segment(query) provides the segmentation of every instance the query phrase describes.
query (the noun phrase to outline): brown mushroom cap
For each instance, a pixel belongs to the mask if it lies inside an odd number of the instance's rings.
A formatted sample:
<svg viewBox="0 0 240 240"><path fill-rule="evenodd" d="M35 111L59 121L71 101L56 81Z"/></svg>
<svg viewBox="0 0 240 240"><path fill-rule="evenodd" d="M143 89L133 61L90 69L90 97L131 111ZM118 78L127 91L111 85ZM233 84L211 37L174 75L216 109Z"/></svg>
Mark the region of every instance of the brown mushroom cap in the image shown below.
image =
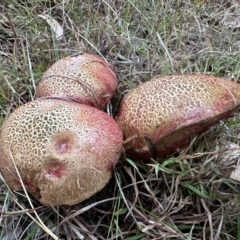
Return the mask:
<svg viewBox="0 0 240 240"><path fill-rule="evenodd" d="M27 190L37 197L42 204L55 206L58 205L72 205L80 202L88 198L103 188L108 182L112 175L113 169L120 155L122 147L122 134L116 122L109 116L105 113L93 107L86 105L68 101L56 99L36 99L38 100L24 104L14 111L4 122L0 136L0 169L9 187L15 190L23 188L22 187L13 164L14 160Z"/></svg>
<svg viewBox="0 0 240 240"><path fill-rule="evenodd" d="M50 67L43 75L36 89L36 98L45 97L54 97L61 98L65 97L76 101L103 109L109 101L117 87L118 81L116 77L113 65L107 63L103 58L90 54L85 53L75 56L69 56L59 60Z"/></svg>
<svg viewBox="0 0 240 240"><path fill-rule="evenodd" d="M123 98L118 115L116 119L123 133L125 139L129 140L125 147L129 155L136 158L145 159L149 159L154 156L163 156L179 147L183 146L193 134L199 133L214 125L221 119L229 117L234 109L240 103L240 85L237 83L210 76L200 75L178 75L174 76L157 77L140 85L136 88L132 90Z"/></svg>

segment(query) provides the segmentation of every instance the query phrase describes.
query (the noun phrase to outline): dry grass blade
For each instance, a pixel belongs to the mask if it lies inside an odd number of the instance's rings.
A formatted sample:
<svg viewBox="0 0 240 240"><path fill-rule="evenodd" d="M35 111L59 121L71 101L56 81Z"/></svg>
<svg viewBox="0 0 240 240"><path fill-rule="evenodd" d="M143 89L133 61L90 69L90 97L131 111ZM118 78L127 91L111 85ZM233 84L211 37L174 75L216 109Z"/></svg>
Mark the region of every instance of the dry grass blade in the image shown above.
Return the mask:
<svg viewBox="0 0 240 240"><path fill-rule="evenodd" d="M85 82L79 78L78 78L71 76L66 75L50 74L52 75L48 75L42 78L42 80L44 80L48 78L54 77L58 77L65 78L73 80L81 85L81 87L85 90L87 94L91 93L94 98L95 103L94 104L95 107L99 108L99 103L98 98L96 94L92 88L93 87L91 87Z"/></svg>
<svg viewBox="0 0 240 240"><path fill-rule="evenodd" d="M88 206L81 209L77 211L71 215L67 217L66 217L62 220L60 224L62 224L67 221L68 221L73 218L79 215L92 208L99 204L109 201L116 200L116 198L110 198L108 199L107 199L97 202L94 203L89 205Z"/></svg>
<svg viewBox="0 0 240 240"><path fill-rule="evenodd" d="M63 29L57 21L53 18L47 15L41 14L40 14L37 16L45 20L46 20L47 24L48 23L55 35L56 39L60 39L62 38L64 33Z"/></svg>
<svg viewBox="0 0 240 240"><path fill-rule="evenodd" d="M205 203L204 199L201 199L201 200L203 207L205 210L207 214L208 218L210 233L210 240L213 240L213 230L212 217L211 213L207 207L206 203Z"/></svg>

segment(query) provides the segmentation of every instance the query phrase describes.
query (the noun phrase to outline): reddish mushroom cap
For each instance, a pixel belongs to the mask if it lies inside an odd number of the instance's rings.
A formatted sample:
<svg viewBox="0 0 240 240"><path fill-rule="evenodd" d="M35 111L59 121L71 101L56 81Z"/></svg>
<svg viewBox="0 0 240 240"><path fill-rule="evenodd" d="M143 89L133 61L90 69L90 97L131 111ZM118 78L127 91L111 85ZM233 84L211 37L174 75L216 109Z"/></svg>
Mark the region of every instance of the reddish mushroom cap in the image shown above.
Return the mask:
<svg viewBox="0 0 240 240"><path fill-rule="evenodd" d="M200 75L179 75L173 76L157 77L140 85L136 88L132 90L123 98L118 115L116 119L121 129L126 140L129 140L125 146L125 148L130 156L142 159L149 159L155 155L162 156L184 145L192 135L199 133L214 125L221 119L229 117L234 109L240 103L240 85L237 83L210 76Z"/></svg>
<svg viewBox="0 0 240 240"><path fill-rule="evenodd" d="M56 99L36 99L38 100L24 104L14 111L4 122L0 136L0 169L9 187L15 189L22 189L13 161L15 162L24 184L27 190L37 197L42 204L49 205L72 205L80 202L88 198L103 188L108 182L112 175L112 171L120 155L122 147L122 134L116 122L109 116L105 113L93 107L86 105L68 101Z"/></svg>
<svg viewBox="0 0 240 240"><path fill-rule="evenodd" d="M94 106L98 108L103 109L112 97L117 87L118 81L116 77L113 65L108 63L103 58L90 54L84 53L76 56L69 56L59 60L50 67L43 75L36 89L36 98L44 97L69 98L78 102Z"/></svg>

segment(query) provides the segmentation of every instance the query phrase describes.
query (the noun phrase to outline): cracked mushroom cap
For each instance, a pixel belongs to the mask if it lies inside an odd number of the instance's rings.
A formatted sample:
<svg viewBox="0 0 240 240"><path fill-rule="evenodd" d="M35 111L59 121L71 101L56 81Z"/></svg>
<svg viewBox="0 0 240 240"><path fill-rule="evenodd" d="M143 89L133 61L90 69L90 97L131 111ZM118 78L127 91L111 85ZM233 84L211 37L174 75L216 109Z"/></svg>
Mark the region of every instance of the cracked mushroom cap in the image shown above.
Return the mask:
<svg viewBox="0 0 240 240"><path fill-rule="evenodd" d="M45 97L67 98L102 109L105 107L112 97L117 87L118 81L116 77L113 65L108 63L103 58L90 54L84 53L76 56L69 56L59 60L50 67L43 75L36 89L36 98Z"/></svg>
<svg viewBox="0 0 240 240"><path fill-rule="evenodd" d="M122 134L116 122L109 116L105 113L93 107L86 105L59 99L40 99L27 103L21 106L12 113L4 122L0 136L0 167L2 174L10 188L14 190L18 189L22 189L13 161L16 165L25 186L27 190L37 197L41 203L49 206L66 205L71 205L76 204L88 198L103 188L108 182L111 177L115 165L121 153L122 145Z"/></svg>
<svg viewBox="0 0 240 240"><path fill-rule="evenodd" d="M158 156L163 156L186 144L191 136L207 129L217 123L222 119L229 117L234 109L240 102L240 85L234 82L210 76L197 75L182 75L157 77L140 85L136 88L130 91L123 99L121 103L119 112L116 120L122 131L126 142L125 148L128 154L134 158L143 159L148 159Z"/></svg>

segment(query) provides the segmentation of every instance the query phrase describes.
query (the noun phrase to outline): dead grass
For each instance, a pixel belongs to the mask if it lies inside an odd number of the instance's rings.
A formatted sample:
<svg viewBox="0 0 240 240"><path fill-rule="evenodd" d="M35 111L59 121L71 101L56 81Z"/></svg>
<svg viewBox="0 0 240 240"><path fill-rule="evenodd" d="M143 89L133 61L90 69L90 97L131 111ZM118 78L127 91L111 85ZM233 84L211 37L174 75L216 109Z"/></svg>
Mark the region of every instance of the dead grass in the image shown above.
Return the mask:
<svg viewBox="0 0 240 240"><path fill-rule="evenodd" d="M199 72L239 80L240 47L239 34L239 26L232 22L238 18L239 6L233 5L231 1L192 1L188 0L152 1L128 0L80 1L48 1L42 0L28 1L6 0L0 6L0 118L1 122L18 106L34 98L35 87L42 73L56 60L67 55L84 51L104 56L115 65L119 80L119 88L112 102L113 115L117 112L120 100L127 91L141 82L149 80L152 76L180 73L192 73ZM237 145L227 151L230 144L239 144L239 111L235 110L237 114L225 123L221 123L206 133L193 139L189 147L177 151L160 162L135 162L123 155L117 167L113 178L103 190L91 198L73 207L61 207L54 209L42 206L32 197L30 201L25 193L12 193L1 178L0 185L0 203L2 211L0 217L0 239L126 239L130 240L145 239L209 239L213 240L224 239L228 240L240 239L240 211L239 184L228 177L238 162L240 151ZM64 30L64 36L57 40L53 30L45 20L37 15L52 16Z"/></svg>

